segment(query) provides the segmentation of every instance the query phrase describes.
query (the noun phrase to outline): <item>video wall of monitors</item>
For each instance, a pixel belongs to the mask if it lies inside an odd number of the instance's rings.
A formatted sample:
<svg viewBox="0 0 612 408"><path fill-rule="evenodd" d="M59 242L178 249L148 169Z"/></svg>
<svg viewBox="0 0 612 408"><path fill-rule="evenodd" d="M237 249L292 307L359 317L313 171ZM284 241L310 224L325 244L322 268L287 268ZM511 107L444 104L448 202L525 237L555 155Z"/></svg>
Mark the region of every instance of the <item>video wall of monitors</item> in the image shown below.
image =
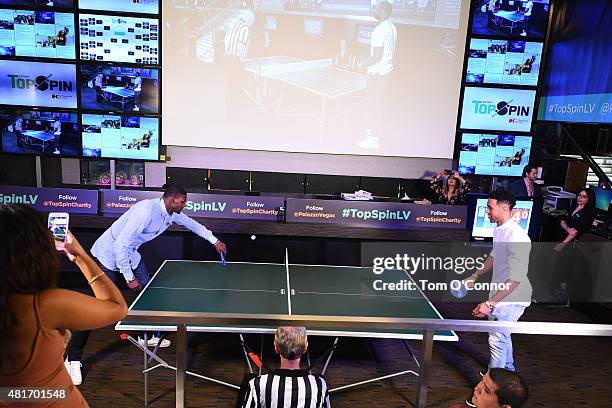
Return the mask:
<svg viewBox="0 0 612 408"><path fill-rule="evenodd" d="M457 125L455 157L459 174L488 175L514 177L520 177L524 166L530 161L535 104L542 63L543 52L550 10L549 0L471 0L470 25L465 51L465 63L459 119Z"/></svg>
<svg viewBox="0 0 612 408"><path fill-rule="evenodd" d="M160 133L161 111L160 88L161 69L160 30L160 0L0 0L0 152L12 154L39 155L62 157L105 158L156 161L160 159L161 137Z"/></svg>

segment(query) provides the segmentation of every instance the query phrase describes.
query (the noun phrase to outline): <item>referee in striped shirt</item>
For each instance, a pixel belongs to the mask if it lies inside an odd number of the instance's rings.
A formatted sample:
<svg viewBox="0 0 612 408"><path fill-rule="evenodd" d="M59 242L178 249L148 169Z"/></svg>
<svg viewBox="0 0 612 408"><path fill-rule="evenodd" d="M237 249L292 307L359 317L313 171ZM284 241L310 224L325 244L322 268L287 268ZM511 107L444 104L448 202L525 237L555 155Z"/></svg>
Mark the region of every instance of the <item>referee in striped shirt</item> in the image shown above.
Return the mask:
<svg viewBox="0 0 612 408"><path fill-rule="evenodd" d="M266 374L250 380L248 387L248 392L243 408L270 408L274 406L280 408L330 408L328 385L322 376L309 374L305 371L300 369L300 358L306 351L308 347L306 329L302 327L279 327L276 332L274 342L275 351L280 355L281 363L280 369L275 370L270 374Z"/></svg>
<svg viewBox="0 0 612 408"><path fill-rule="evenodd" d="M247 80L247 76L244 65L248 55L248 51L250 36L250 26L254 23L255 17L253 10L252 0L245 0L245 9L240 10L235 21L231 26L227 28L224 40L224 50L225 54L224 69L226 101L226 117L229 119L234 119L242 114L245 108L245 97L243 89L246 88Z"/></svg>

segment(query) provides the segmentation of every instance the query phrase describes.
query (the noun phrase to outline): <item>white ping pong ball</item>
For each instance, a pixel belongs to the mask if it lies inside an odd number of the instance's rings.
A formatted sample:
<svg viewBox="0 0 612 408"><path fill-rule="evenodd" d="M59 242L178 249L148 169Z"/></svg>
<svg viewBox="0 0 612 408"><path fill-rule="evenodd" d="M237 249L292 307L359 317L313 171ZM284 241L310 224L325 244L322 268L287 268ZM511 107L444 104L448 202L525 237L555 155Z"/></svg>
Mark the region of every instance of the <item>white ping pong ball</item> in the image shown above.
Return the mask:
<svg viewBox="0 0 612 408"><path fill-rule="evenodd" d="M251 238L250 236L251 240L255 240L256 238L256 236L255 235L251 235Z"/></svg>

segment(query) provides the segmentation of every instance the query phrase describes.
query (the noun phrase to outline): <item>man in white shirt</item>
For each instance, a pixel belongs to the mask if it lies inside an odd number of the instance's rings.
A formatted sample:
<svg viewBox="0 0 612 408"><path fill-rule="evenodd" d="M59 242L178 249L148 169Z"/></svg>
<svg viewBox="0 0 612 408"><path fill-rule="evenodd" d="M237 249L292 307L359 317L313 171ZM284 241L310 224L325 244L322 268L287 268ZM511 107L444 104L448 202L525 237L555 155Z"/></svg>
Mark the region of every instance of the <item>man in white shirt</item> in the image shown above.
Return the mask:
<svg viewBox="0 0 612 408"><path fill-rule="evenodd" d="M93 84L94 88L96 92L96 102L99 103L103 102L102 87L103 87L104 79L104 75L100 72L95 76Z"/></svg>
<svg viewBox="0 0 612 408"><path fill-rule="evenodd" d="M533 5L534 5L533 1L529 0L524 5L524 9L523 13L524 17L523 24L523 30L521 34L519 35L523 36L527 36L528 25L532 14Z"/></svg>
<svg viewBox="0 0 612 408"><path fill-rule="evenodd" d="M493 250L481 269L477 270L473 275L466 279L466 283L469 287L481 276L493 268L493 274L491 282L498 284L504 283L505 289L491 290L489 300L479 304L473 311L474 317L487 317L491 316L500 321L517 321L531 302L532 288L527 276L528 270L531 241L526 232L512 219L512 209L516 202L513 194L506 190L497 190L490 193L487 208L489 219L497 224L493 236ZM489 333L489 340L491 357L489 368L498 367L514 371L512 344L509 333Z"/></svg>
<svg viewBox="0 0 612 408"><path fill-rule="evenodd" d="M500 189L490 193L487 205L487 213L490 221L497 224L493 234L493 249L481 268L464 280L466 286L471 288L476 280L492 268L493 272L491 283L496 284L497 288L492 287L488 300L477 305L472 313L474 317L485 318L500 321L518 321L524 311L531 303L532 287L527 276L531 246L531 241L525 230L516 223L512 216L512 210L516 203L516 199L510 191ZM489 344L491 356L488 368L503 368L515 372L511 334L507 332L490 332L489 337ZM469 399L465 402L469 406L474 406Z"/></svg>
<svg viewBox="0 0 612 408"><path fill-rule="evenodd" d="M58 116L54 116L54 123L53 121L52 127L54 138L54 147L55 149L53 153L56 154L60 154L61 144L61 123Z"/></svg>
<svg viewBox="0 0 612 408"><path fill-rule="evenodd" d="M25 143L23 133L23 120L21 114L19 114L13 125L13 129L16 136L18 146L23 146Z"/></svg>
<svg viewBox="0 0 612 408"><path fill-rule="evenodd" d="M141 94L142 90L142 79L140 75L140 72L136 72L135 77L132 81L132 89L133 89L135 93L134 98L135 96L135 105L133 109L135 111L139 111L140 99Z"/></svg>
<svg viewBox="0 0 612 408"><path fill-rule="evenodd" d="M225 254L227 250L226 245L215 237L211 231L186 215L182 213L186 202L187 194L184 189L174 186L165 186L165 191L161 199L153 199L143 200L137 203L112 224L96 241L91 250L102 271L118 286L121 277L125 280L130 290L138 291L145 287L151 278L138 250L141 245L152 240L161 234L174 223L181 225L213 244L216 251ZM75 385L81 384L82 380L81 369L81 355L91 331L74 331L67 352L66 367ZM158 337L151 337L148 341L149 346L169 347L170 341L166 339L160 342ZM144 340L139 340L144 345Z"/></svg>
<svg viewBox="0 0 612 408"><path fill-rule="evenodd" d="M389 19L392 13L392 4L385 0L381 0L377 6L375 17L378 23L371 34L371 48L370 57L358 64L358 68L365 71L368 75L367 92L368 105L367 116L368 127L366 131L366 137L357 143L359 147L366 149L378 149L380 142L380 135L384 122L385 96L390 75L394 68L393 62L395 55L397 36L397 29Z"/></svg>

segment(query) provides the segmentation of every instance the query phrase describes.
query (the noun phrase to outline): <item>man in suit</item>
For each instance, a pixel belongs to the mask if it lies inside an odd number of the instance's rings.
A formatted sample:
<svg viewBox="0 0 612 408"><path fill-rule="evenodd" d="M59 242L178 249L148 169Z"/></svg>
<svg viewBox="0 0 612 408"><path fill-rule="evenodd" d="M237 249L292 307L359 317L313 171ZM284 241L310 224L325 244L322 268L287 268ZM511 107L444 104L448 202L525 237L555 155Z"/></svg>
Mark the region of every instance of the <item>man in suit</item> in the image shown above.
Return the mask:
<svg viewBox="0 0 612 408"><path fill-rule="evenodd" d="M537 179L537 168L532 165L527 164L523 169L522 178L513 182L509 184L508 189L510 191L517 197L533 197L540 196L541 192L540 186L533 182Z"/></svg>

